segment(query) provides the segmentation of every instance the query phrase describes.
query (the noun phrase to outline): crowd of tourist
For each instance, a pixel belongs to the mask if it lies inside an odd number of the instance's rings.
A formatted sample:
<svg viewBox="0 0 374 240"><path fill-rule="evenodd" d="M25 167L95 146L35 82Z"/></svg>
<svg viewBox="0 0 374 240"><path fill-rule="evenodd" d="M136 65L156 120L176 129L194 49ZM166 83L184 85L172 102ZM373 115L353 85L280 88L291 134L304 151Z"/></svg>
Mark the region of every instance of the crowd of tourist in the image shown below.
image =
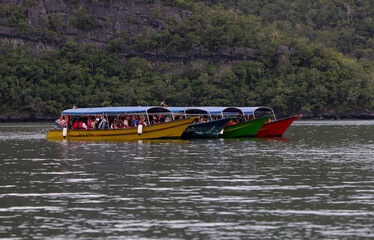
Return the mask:
<svg viewBox="0 0 374 240"><path fill-rule="evenodd" d="M108 116L104 117L101 115L96 116L74 117L70 119L65 117L60 119L59 124L70 129L92 130L97 129L116 129L127 128L138 127L139 124L144 126L157 124L171 121L169 116L164 117L163 115L151 115L147 118L146 116L142 115L129 115L121 116L123 115L113 116Z"/></svg>
<svg viewBox="0 0 374 240"><path fill-rule="evenodd" d="M132 128L137 127L141 125L145 126L158 124L175 120L186 118L188 116L182 115L173 115L175 116L167 115L159 115L155 114L146 116L144 115L129 115L107 116L99 115L93 116L77 117L73 117L72 116L70 120L67 116L60 118L60 121L56 121L57 125L61 125L58 127L66 127L69 129L78 130L111 129L115 129ZM201 115L192 123L199 123L208 122L212 120L217 120L223 117L219 115L211 116L205 115ZM240 114L237 117L232 119L228 124L229 125L237 124L241 122L247 121L247 117Z"/></svg>

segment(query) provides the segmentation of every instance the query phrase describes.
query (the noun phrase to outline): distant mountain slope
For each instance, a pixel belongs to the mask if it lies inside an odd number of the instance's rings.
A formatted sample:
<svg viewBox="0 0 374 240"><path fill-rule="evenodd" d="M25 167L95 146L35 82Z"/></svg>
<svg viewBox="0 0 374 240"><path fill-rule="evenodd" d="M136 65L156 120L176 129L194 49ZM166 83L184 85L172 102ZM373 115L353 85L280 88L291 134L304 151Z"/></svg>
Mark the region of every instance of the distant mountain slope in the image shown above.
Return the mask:
<svg viewBox="0 0 374 240"><path fill-rule="evenodd" d="M91 43L99 47L106 46L111 39L118 37L124 34L128 37L133 37L140 33L143 33L147 31L156 32L167 27L167 23L160 16L161 12L164 16L172 17L178 21L190 16L191 12L172 7L164 7L161 1L156 1L152 4L136 0L124 1L120 0L108 1L70 1L34 0L16 1L11 0L7 1L2 1L1 8L2 25L1 34L3 42L7 39L11 40L15 43L20 43L31 42L37 45L39 50L46 49L58 49L61 44L68 40L75 40L78 42Z"/></svg>
<svg viewBox="0 0 374 240"><path fill-rule="evenodd" d="M261 20L264 25L274 25L277 30L281 31L293 36L302 36L308 38L313 41L335 49L339 52L358 58L367 58L374 59L374 1L368 0L350 1L352 0L318 0L314 1L296 0L269 1L259 0L236 0L232 1L224 0L204 0L203 2L211 6L219 4L228 9L234 9L238 12L257 16L261 17ZM198 0L192 0L195 2L202 2Z"/></svg>
<svg viewBox="0 0 374 240"><path fill-rule="evenodd" d="M70 0L3 0L0 4L0 113L3 119L21 114L32 117L55 115L74 104L82 106L156 105L163 101L173 106L190 105L268 105L282 115L301 113L314 117L334 117L355 116L370 117L374 107L374 85L373 38L374 30L372 2L363 0L359 1L332 0L316 1L286 0L282 1L238 0L231 1L157 0L92 0L88 1Z"/></svg>

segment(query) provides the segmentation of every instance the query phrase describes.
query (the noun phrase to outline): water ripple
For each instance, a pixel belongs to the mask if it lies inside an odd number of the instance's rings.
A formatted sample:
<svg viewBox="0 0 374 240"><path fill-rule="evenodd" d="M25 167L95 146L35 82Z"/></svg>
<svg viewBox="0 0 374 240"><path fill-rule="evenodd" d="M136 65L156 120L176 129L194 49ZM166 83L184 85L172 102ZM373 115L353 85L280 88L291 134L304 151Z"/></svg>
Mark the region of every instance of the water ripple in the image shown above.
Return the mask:
<svg viewBox="0 0 374 240"><path fill-rule="evenodd" d="M159 140L119 142L96 142L46 141L45 135L50 125L42 124L10 124L0 125L0 214L0 238L9 239L224 239L365 239L374 237L373 207L374 203L374 173L373 165L374 141L372 137L374 130L374 121L296 121L286 133L284 138L265 139L195 140Z"/></svg>

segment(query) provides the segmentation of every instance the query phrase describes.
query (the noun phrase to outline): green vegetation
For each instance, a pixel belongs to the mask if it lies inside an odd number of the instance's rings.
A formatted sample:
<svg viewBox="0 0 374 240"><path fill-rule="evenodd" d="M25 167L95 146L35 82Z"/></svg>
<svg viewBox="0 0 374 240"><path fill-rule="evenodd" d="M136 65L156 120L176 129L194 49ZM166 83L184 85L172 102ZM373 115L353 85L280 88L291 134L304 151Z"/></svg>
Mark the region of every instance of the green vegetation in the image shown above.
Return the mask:
<svg viewBox="0 0 374 240"><path fill-rule="evenodd" d="M296 0L269 1L259 0L203 0L191 0L196 3L203 2L212 7L220 5L227 9L231 9L238 13L246 15L254 15L261 18L262 27L267 27L271 26L278 31L282 32L282 40L293 39L301 36L307 38L312 42L321 44L325 47L334 49L339 52L356 58L367 57L373 58L374 17L374 2L369 0L318 0L314 1ZM178 0L179 2L185 0Z"/></svg>
<svg viewBox="0 0 374 240"><path fill-rule="evenodd" d="M206 51L211 53L216 51L220 48L231 47L248 47L255 48L259 47L263 41L271 41L265 32L267 28L262 29L261 25L260 18L254 16L236 15L231 11L227 11L220 7L213 9L206 9L200 13L196 13L191 17L178 23L169 20L169 28L152 35L144 36L144 33L134 38L135 46L144 51L144 46L160 50L176 52L185 52L194 47L199 46L203 46ZM260 35L266 36L266 38L258 37ZM139 38L143 41L139 45Z"/></svg>
<svg viewBox="0 0 374 240"><path fill-rule="evenodd" d="M14 111L31 112L37 115L57 113L75 104L80 107L134 105L158 105L162 100L173 106L190 105L267 105L282 113L306 111L318 114L333 108L339 112L364 108L373 109L374 103L374 90L371 77L366 72L362 65L331 50L314 47L300 52L288 60L289 68L286 72L272 68L266 67L266 61L251 62L239 61L222 71L218 66L202 60L193 65L181 67L177 64L173 66L153 65L145 59L136 57L123 63L117 54L104 50L98 51L89 45L78 45L73 42L67 42L60 50L41 53L37 58L31 58L27 48L14 49L10 46L3 45L1 49L0 62L1 93L0 112Z"/></svg>
<svg viewBox="0 0 374 240"><path fill-rule="evenodd" d="M27 17L27 13L28 9L22 8L16 5L1 4L0 7L0 25L11 27L15 28L19 34L23 36L24 35L28 32Z"/></svg>
<svg viewBox="0 0 374 240"><path fill-rule="evenodd" d="M157 32L149 30L132 37L124 30L111 39L107 49L99 50L88 44L78 44L73 41L66 42L59 50L41 52L35 57L28 46L15 48L11 45L2 44L0 48L0 112L27 112L35 115L58 114L64 109L70 108L75 104L80 107L134 105L157 105L164 100L169 106L218 105L250 106L263 105L272 107L276 112L287 115L294 113L309 112L317 116L327 111L334 111L338 114L354 110L374 111L374 63L373 58L374 12L373 3L368 0L353 1L337 0L312 1L288 0L272 3L268 1L248 0L217 1L165 0L164 5L192 11L192 16L179 22L163 13L163 9L155 9L152 18L157 18L168 26ZM243 60L223 63L212 62L208 57L182 64L170 62L151 62L141 57L135 57L123 60L121 54L134 47L141 53L146 51L184 55L196 48L201 49L205 57L222 49L236 48L255 48L258 54L256 61ZM76 16L70 18L70 23L80 29L87 31L95 29L98 23L95 17L87 14L81 7ZM0 14L2 23L25 22L25 17L17 10L1 5ZM47 37L52 41L59 32L61 19L50 17ZM127 24L137 24L134 15L128 15ZM285 51L276 50L278 46L288 46ZM138 1L153 4L149 0Z"/></svg>
<svg viewBox="0 0 374 240"><path fill-rule="evenodd" d="M70 18L69 22L75 27L82 30L88 31L92 30L97 27L97 20L94 16L87 14L85 9L81 8L80 8L75 16Z"/></svg>

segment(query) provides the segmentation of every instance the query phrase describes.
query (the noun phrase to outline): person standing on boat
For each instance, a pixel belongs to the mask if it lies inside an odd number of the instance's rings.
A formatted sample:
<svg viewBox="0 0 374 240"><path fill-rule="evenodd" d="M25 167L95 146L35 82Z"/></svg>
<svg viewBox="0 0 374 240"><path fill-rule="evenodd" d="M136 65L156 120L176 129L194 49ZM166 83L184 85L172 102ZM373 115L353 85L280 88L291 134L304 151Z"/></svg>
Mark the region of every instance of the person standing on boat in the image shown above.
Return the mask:
<svg viewBox="0 0 374 240"><path fill-rule="evenodd" d="M159 124L160 122L158 115L153 115L153 122L152 120L153 123L151 124Z"/></svg>
<svg viewBox="0 0 374 240"><path fill-rule="evenodd" d="M95 118L93 122L91 124L91 129L97 129L97 125L99 120L101 120L99 118Z"/></svg>
<svg viewBox="0 0 374 240"><path fill-rule="evenodd" d="M137 127L138 123L138 121L135 115L133 118L134 119L131 124L131 127Z"/></svg>
<svg viewBox="0 0 374 240"><path fill-rule="evenodd" d="M119 118L115 118L113 122L113 128L116 129L122 128L121 119Z"/></svg>
<svg viewBox="0 0 374 240"><path fill-rule="evenodd" d="M125 120L123 122L123 128L128 128L129 126L129 121L130 117L129 116L125 116Z"/></svg>
<svg viewBox="0 0 374 240"><path fill-rule="evenodd" d="M145 116L141 116L139 119L138 124L139 125L147 126L147 124L145 120Z"/></svg>
<svg viewBox="0 0 374 240"><path fill-rule="evenodd" d="M75 119L73 125L73 129L78 129L79 125L78 127L78 121L79 120Z"/></svg>
<svg viewBox="0 0 374 240"><path fill-rule="evenodd" d="M245 117L244 117L242 112L239 112L238 115L237 119L238 123L245 122L246 121Z"/></svg>
<svg viewBox="0 0 374 240"><path fill-rule="evenodd" d="M101 129L106 129L107 127L107 122L106 118L103 118L101 122L100 123L98 128Z"/></svg>
<svg viewBox="0 0 374 240"><path fill-rule="evenodd" d="M94 118L91 119L90 118L87 124L87 130L91 130L92 123L94 120Z"/></svg>
<svg viewBox="0 0 374 240"><path fill-rule="evenodd" d="M114 118L110 125L110 128L113 129L117 129L118 128L116 124L117 122L117 118Z"/></svg>
<svg viewBox="0 0 374 240"><path fill-rule="evenodd" d="M80 123L79 121L79 129L87 129L87 126L85 122L84 123L84 119L81 119Z"/></svg>

